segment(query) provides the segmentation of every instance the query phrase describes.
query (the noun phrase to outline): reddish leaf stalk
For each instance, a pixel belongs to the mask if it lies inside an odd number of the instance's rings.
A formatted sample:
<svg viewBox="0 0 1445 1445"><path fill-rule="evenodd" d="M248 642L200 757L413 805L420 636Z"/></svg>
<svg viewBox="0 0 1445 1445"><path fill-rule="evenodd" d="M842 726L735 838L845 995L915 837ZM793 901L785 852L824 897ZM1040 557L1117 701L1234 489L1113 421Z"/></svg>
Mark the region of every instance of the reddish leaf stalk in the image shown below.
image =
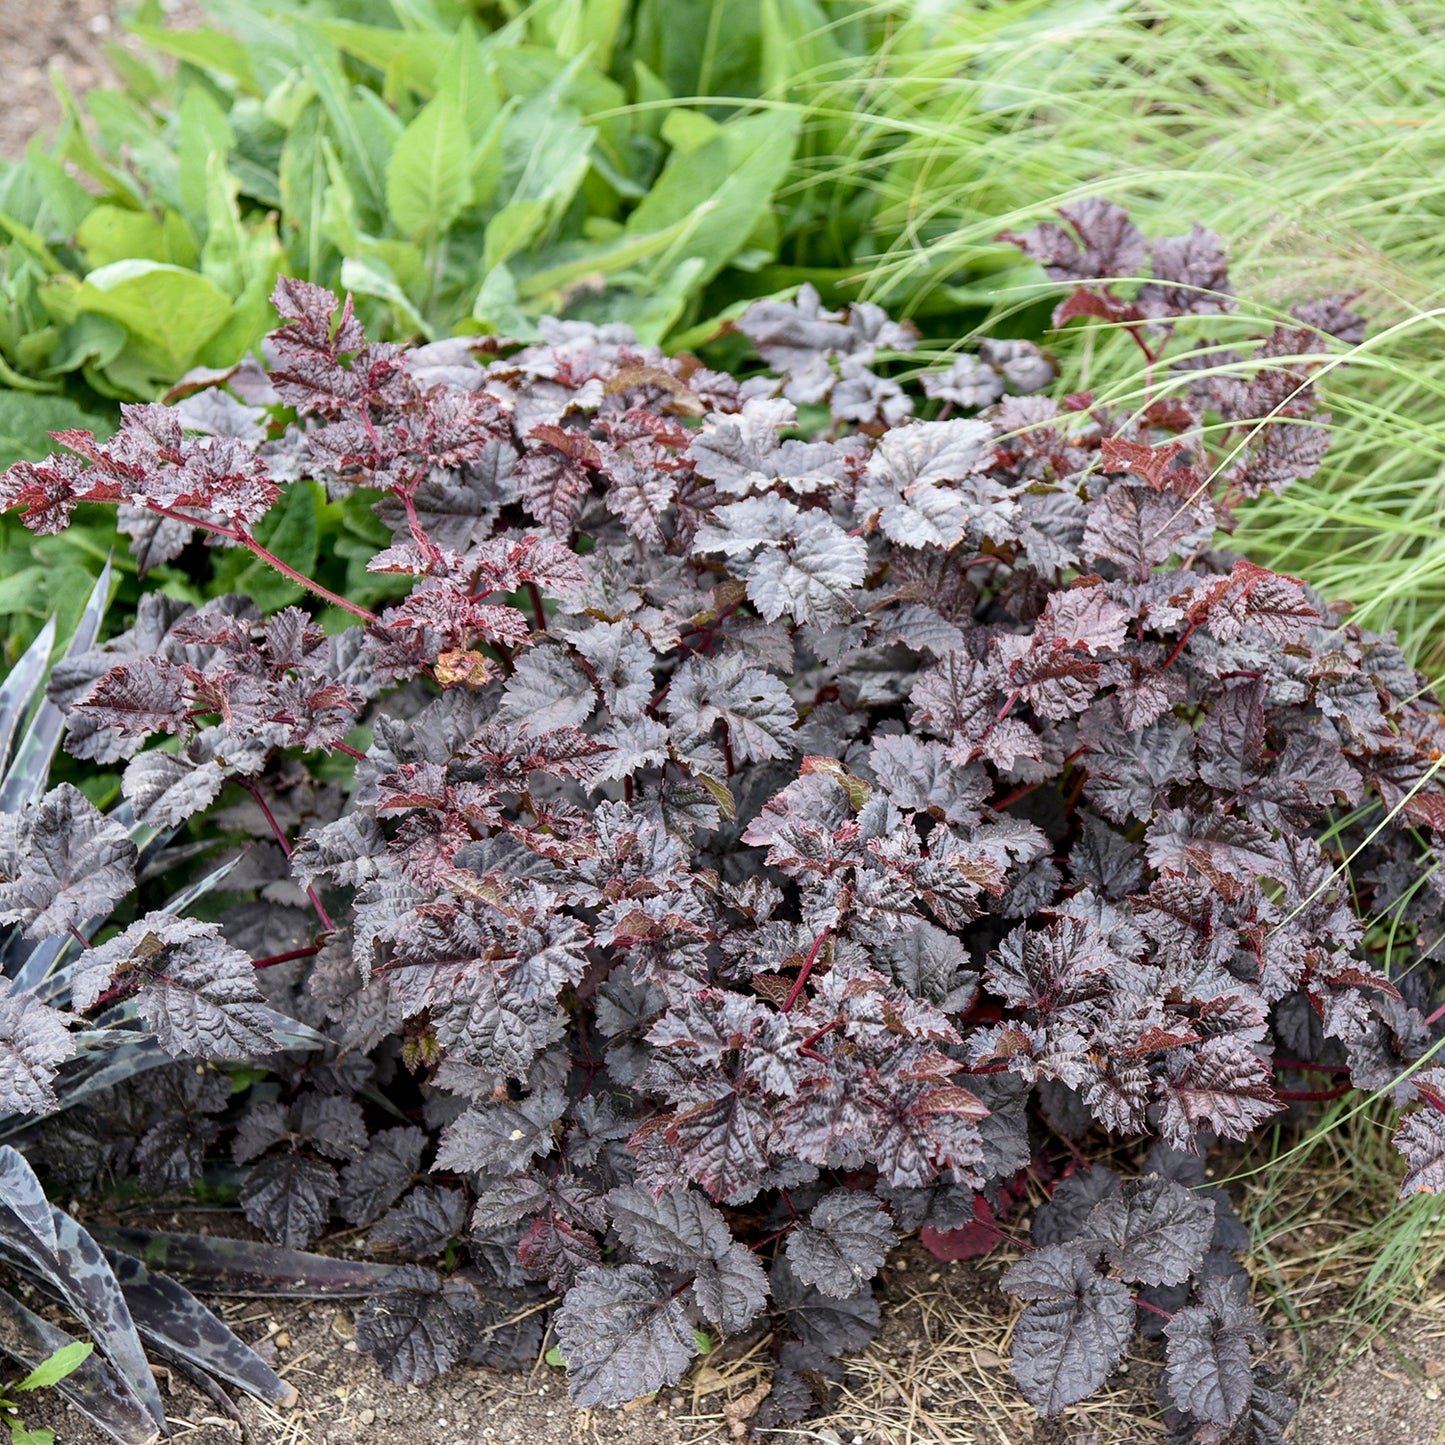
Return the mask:
<svg viewBox="0 0 1445 1445"><path fill-rule="evenodd" d="M301 574L238 527L230 527L195 517L168 507L153 503L146 503L146 508L154 514L174 520L235 542L247 548L259 559L298 585L365 622L374 624L378 620L376 614L325 587L320 583Z"/></svg>
<svg viewBox="0 0 1445 1445"><path fill-rule="evenodd" d="M311 945L253 961L253 968L258 970L317 955L321 950L320 945Z"/></svg>
<svg viewBox="0 0 1445 1445"><path fill-rule="evenodd" d="M1328 1090L1317 1091L1272 1089L1276 1097L1289 1102L1325 1102L1341 1097L1350 1092L1354 1086L1349 1082Z"/></svg>
<svg viewBox="0 0 1445 1445"><path fill-rule="evenodd" d="M256 802L288 860L292 857L292 850L288 840L265 800L259 788L253 783L247 782L243 784ZM313 906L324 929L328 932L335 932L335 925L319 896L312 885L306 884L305 891Z"/></svg>
<svg viewBox="0 0 1445 1445"><path fill-rule="evenodd" d="M831 929L824 929L815 939L799 973L782 1006L782 1011L785 1015L792 1010L801 996L807 981L816 964L824 945L831 936Z"/></svg>
<svg viewBox="0 0 1445 1445"><path fill-rule="evenodd" d="M1193 620L1189 625L1178 641L1169 655L1161 666L1160 671L1168 670L1177 659L1199 625L1199 621Z"/></svg>

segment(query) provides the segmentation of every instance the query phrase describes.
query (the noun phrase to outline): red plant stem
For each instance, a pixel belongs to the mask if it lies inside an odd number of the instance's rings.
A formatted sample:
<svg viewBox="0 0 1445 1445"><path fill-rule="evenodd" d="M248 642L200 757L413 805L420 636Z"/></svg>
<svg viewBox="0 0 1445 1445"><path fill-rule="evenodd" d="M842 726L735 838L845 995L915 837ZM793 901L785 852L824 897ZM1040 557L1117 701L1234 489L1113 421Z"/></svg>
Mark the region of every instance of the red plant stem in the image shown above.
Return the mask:
<svg viewBox="0 0 1445 1445"><path fill-rule="evenodd" d="M336 750L341 752L357 761L366 761L366 754L342 742L336 742L333 745Z"/></svg>
<svg viewBox="0 0 1445 1445"><path fill-rule="evenodd" d="M436 559L439 555L438 550L422 527L408 486L394 490L394 494L401 500L407 516L409 529L415 542L424 555L428 556L429 563L434 565Z"/></svg>
<svg viewBox="0 0 1445 1445"><path fill-rule="evenodd" d="M999 723L1005 719L1019 700L1020 694L1016 689L1008 697L996 716L988 725L980 738L980 742L987 740Z"/></svg>
<svg viewBox="0 0 1445 1445"><path fill-rule="evenodd" d="M544 604L539 588L535 582L529 581L525 584L532 605L537 631L546 633L548 626Z"/></svg>
<svg viewBox="0 0 1445 1445"><path fill-rule="evenodd" d="M82 949L89 949L92 945L76 927L72 924L67 926L70 936L81 945Z"/></svg>
<svg viewBox="0 0 1445 1445"><path fill-rule="evenodd" d="M995 812L1000 812L1027 796L1041 786L1041 782L1036 782L1020 786L1008 794L1001 800L990 805Z"/></svg>
<svg viewBox="0 0 1445 1445"><path fill-rule="evenodd" d="M247 782L243 784L256 802L288 860L292 857L292 849L282 829L271 811L259 789L255 784ZM305 890L316 911L323 928L328 932L335 931L335 925L319 896L311 885L307 883Z"/></svg>
<svg viewBox="0 0 1445 1445"><path fill-rule="evenodd" d="M831 930L826 928L815 938L799 974L782 1005L782 1011L785 1015L792 1010L802 993L806 983L820 955L823 946L831 935Z"/></svg>
<svg viewBox="0 0 1445 1445"><path fill-rule="evenodd" d="M378 620L375 614L298 572L238 527L229 527L200 519L161 505L146 503L147 509L154 514L174 520L235 542L245 547L265 563L305 589L354 615L364 622L374 623Z"/></svg>
<svg viewBox="0 0 1445 1445"><path fill-rule="evenodd" d="M830 1033L844 1026L845 1020L840 1017L832 1019L829 1023L805 1038L800 1046L802 1050L812 1049L821 1039Z"/></svg>
<svg viewBox="0 0 1445 1445"><path fill-rule="evenodd" d="M793 1225L791 1224L767 1236L760 1240L748 1245L749 1250L756 1253L764 1249L767 1245L792 1232Z"/></svg>
<svg viewBox="0 0 1445 1445"><path fill-rule="evenodd" d="M321 950L320 945L311 945L253 961L253 969L262 969L303 958L316 956Z"/></svg>
<svg viewBox="0 0 1445 1445"><path fill-rule="evenodd" d="M1427 1017L1423 1021L1426 1027L1431 1026L1445 1016L1445 1003L1443 1003Z"/></svg>
<svg viewBox="0 0 1445 1445"><path fill-rule="evenodd" d="M1198 621L1191 621L1189 625L1161 667L1160 671L1168 670L1178 657L1193 634L1200 625Z"/></svg>
<svg viewBox="0 0 1445 1445"><path fill-rule="evenodd" d="M1136 1297L1135 1302L1139 1308L1166 1320L1171 1320L1175 1317L1172 1312L1162 1309L1143 1299Z"/></svg>
<svg viewBox="0 0 1445 1445"><path fill-rule="evenodd" d="M1346 1083L1329 1090L1315 1091L1272 1089L1277 1098L1290 1102L1324 1102L1338 1098L1352 1091L1354 1087L1352 1083Z"/></svg>

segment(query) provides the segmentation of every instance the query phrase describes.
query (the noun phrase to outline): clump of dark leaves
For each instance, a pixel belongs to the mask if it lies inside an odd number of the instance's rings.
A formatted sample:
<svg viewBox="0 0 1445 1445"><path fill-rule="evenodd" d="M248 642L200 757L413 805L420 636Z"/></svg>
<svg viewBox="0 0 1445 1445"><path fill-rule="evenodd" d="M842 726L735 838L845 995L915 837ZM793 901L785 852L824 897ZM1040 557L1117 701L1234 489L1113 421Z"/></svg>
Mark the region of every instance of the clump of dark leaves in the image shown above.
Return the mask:
<svg viewBox="0 0 1445 1445"><path fill-rule="evenodd" d="M79 501L118 501L149 560L177 555L195 535L261 552L254 526L295 478L372 491L393 538L369 566L414 579L395 606L261 617L239 597L192 611L161 597L64 680L73 754L116 764L138 819L173 828L230 790L292 856L254 884L288 911L315 905L314 941L258 960L192 923L153 914L96 950L80 1002L139 991L172 1052L264 1054L249 1000L265 995L332 1033L337 1048L256 1097L234 1137L247 1215L275 1241L304 1246L337 1214L404 1261L406 1289L359 1327L393 1380L422 1381L460 1359L530 1359L553 1291L553 1331L579 1404L616 1404L680 1379L709 1334L771 1333L778 1372L766 1419L797 1418L879 1323L871 1282L901 1232L983 1230L1020 1170L1052 1181L1050 1131L1157 1139L1141 1178L1086 1171L1064 1177L1003 1287L1028 1301L1015 1335L1015 1374L1030 1401L1052 1414L1100 1386L1141 1324L1166 1340L1166 1386L1181 1439L1277 1441L1289 1405L1250 1361L1260 1329L1236 1258L1248 1239L1192 1161L1212 1139L1243 1140L1304 1091L1280 1086L1305 1068L1374 1088L1396 1077L1438 1034L1426 956L1439 937L1439 890L1415 884L1445 803L1433 779L1445 728L1396 646L1349 625L1298 582L1211 550L1234 502L1312 471L1328 438L1311 377L1329 338L1360 323L1334 302L1199 369L1173 352L1178 320L1232 309L1222 252L1208 232L1148 244L1117 207L1086 201L1020 243L1076 289L1057 319L1098 316L1129 331L1150 359L1158 394L1133 413L1027 393L1053 374L1038 349L1011 342L923 381L930 421L896 369L913 335L866 305L834 315L813 296L757 306L738 323L778 374L740 380L638 345L621 329L557 324L529 347L459 340L411 351L366 343L347 306L307 283L282 281L270 377L253 368L174 406L131 407L110 444L63 434L66 454L7 472L2 495L37 531L60 529ZM81 795L62 789L21 815L0 845L0 917L55 934L126 891L135 859ZM1428 1073L1401 1134L1415 1188L1445 1183L1445 1072ZM6 1107L55 1067L8 1032ZM357 759L348 797L307 787L305 762L329 751ZM1367 962L1352 896L1401 920L1391 948ZM414 1120L380 1116L375 1103L411 1088Z"/></svg>

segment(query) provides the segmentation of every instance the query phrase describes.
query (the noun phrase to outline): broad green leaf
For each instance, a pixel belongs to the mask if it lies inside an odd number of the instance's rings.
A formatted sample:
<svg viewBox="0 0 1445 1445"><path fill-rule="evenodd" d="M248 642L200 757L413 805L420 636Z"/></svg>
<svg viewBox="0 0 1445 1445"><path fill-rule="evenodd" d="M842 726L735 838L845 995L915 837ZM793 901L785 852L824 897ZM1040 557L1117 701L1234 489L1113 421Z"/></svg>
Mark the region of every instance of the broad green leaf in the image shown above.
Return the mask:
<svg viewBox="0 0 1445 1445"><path fill-rule="evenodd" d="M661 138L677 153L686 153L697 149L720 135L724 128L722 123L699 110L684 106L669 110L661 124Z"/></svg>
<svg viewBox="0 0 1445 1445"><path fill-rule="evenodd" d="M572 309L577 318L599 322L617 321L630 325L644 344L657 344L670 335L684 316L693 298L701 289L704 264L700 258L690 257L672 268L660 278L645 279L628 290L614 290Z"/></svg>
<svg viewBox="0 0 1445 1445"><path fill-rule="evenodd" d="M77 1340L57 1350L38 1366L10 1388L19 1391L30 1391L51 1387L72 1373L92 1354L94 1347L90 1342Z"/></svg>
<svg viewBox="0 0 1445 1445"><path fill-rule="evenodd" d="M54 1445L54 1433L46 1427L29 1428L17 1419L11 1418L6 1420L11 1432L11 1445Z"/></svg>
<svg viewBox="0 0 1445 1445"><path fill-rule="evenodd" d="M142 259L160 262L171 262L161 221L150 211L138 211L106 203L95 207L77 229L75 239L89 266L96 269L126 259Z"/></svg>
<svg viewBox="0 0 1445 1445"><path fill-rule="evenodd" d="M235 298L244 288L246 238L237 204L238 184L227 168L224 153L214 152L207 158L205 196L206 239L201 251L200 272L227 294Z"/></svg>
<svg viewBox="0 0 1445 1445"><path fill-rule="evenodd" d="M369 258L349 257L343 260L341 271L341 286L346 290L384 300L392 306L405 327L429 340L435 338L432 330L417 310L391 270L379 256Z"/></svg>
<svg viewBox="0 0 1445 1445"><path fill-rule="evenodd" d="M110 146L112 153L120 153L122 148L145 148L158 138L159 127L155 117L146 109L119 90L102 88L91 91L86 95L86 106L100 136ZM173 154L167 156L171 164L175 163Z"/></svg>
<svg viewBox="0 0 1445 1445"><path fill-rule="evenodd" d="M108 418L81 407L67 397L31 395L0 389L0 469L7 468L16 461L24 459L37 460L56 450L50 432L72 429L90 429L106 435L112 429Z"/></svg>
<svg viewBox="0 0 1445 1445"><path fill-rule="evenodd" d="M504 161L504 140L508 120L516 102L508 101L491 123L481 138L473 147L470 161L472 194L471 203L474 207L486 207L492 200L502 177Z"/></svg>
<svg viewBox="0 0 1445 1445"><path fill-rule="evenodd" d="M40 135L35 135L27 147L24 168L43 200L56 234L63 237L70 237L96 203L94 194L81 185L53 158L42 147Z"/></svg>
<svg viewBox="0 0 1445 1445"><path fill-rule="evenodd" d="M247 93L259 96L265 93L253 71L250 53L244 42L219 30L204 28L178 30L137 23L128 27L135 36L153 49L206 70L216 71L231 78Z"/></svg>
<svg viewBox="0 0 1445 1445"><path fill-rule="evenodd" d="M384 202L384 177L391 157L406 128L405 122L374 90L358 86L354 93L354 108L358 132L374 169L383 179L382 198Z"/></svg>
<svg viewBox="0 0 1445 1445"><path fill-rule="evenodd" d="M56 70L50 78L65 119L56 144L56 154L70 161L105 190L122 201L142 209L146 203L143 189L133 177L115 169L104 160L91 142L74 95Z"/></svg>
<svg viewBox="0 0 1445 1445"><path fill-rule="evenodd" d="M223 162L235 145L236 137L225 113L203 85L194 84L187 87L180 106L178 155L180 170L179 187L182 210L200 235L208 219L210 162L214 156Z"/></svg>
<svg viewBox="0 0 1445 1445"><path fill-rule="evenodd" d="M475 299L471 316L485 334L501 335L520 341L534 341L541 338L535 323L518 307L518 287L515 275L504 263L488 271Z"/></svg>
<svg viewBox="0 0 1445 1445"><path fill-rule="evenodd" d="M653 188L628 219L627 231L634 236L662 230L686 216L697 216L697 225L659 260L653 274L662 275L678 261L690 257L704 262L697 285L705 284L737 254L768 209L791 164L797 136L796 118L787 111L775 111L729 121L715 136L689 151L671 156Z"/></svg>
<svg viewBox="0 0 1445 1445"><path fill-rule="evenodd" d="M716 95L729 96L756 94L760 42L757 5L736 0L645 0L637 6L631 52L663 80L673 95L682 96Z"/></svg>
<svg viewBox="0 0 1445 1445"><path fill-rule="evenodd" d="M469 21L462 26L448 48L435 79L435 94L452 98L461 114L468 138L475 145L498 116L501 103L493 70L486 58L486 46Z"/></svg>
<svg viewBox="0 0 1445 1445"><path fill-rule="evenodd" d="M655 233L633 235L625 231L605 241L589 243L573 243L555 248L539 258L540 268L520 276L517 282L519 297L531 304L540 304L542 310L558 310L565 304L564 291L580 281L606 278L639 264L683 239L698 223L700 215L695 213L682 218L672 226Z"/></svg>
<svg viewBox="0 0 1445 1445"><path fill-rule="evenodd" d="M550 223L551 208L545 199L521 199L507 203L487 225L484 243L484 265L489 273L518 252L530 247L541 240Z"/></svg>
<svg viewBox="0 0 1445 1445"><path fill-rule="evenodd" d="M258 348L265 335L275 327L276 315L270 299L285 259L285 252L274 230L274 220L269 215L241 236L240 268L244 286L234 301L231 317L203 347L197 359L202 365L225 368L240 360L248 350Z"/></svg>
<svg viewBox="0 0 1445 1445"><path fill-rule="evenodd" d="M135 99L148 104L160 98L166 90L167 80L143 52L109 41L103 47L107 60L120 78L127 93Z"/></svg>
<svg viewBox="0 0 1445 1445"><path fill-rule="evenodd" d="M37 260L48 274L59 274L64 268L51 252L41 237L34 230L0 210L0 232L6 233L19 245Z"/></svg>
<svg viewBox="0 0 1445 1445"><path fill-rule="evenodd" d="M231 315L232 303L210 280L190 270L146 260L117 261L90 274L77 295L77 309L109 317L125 326L134 344L136 369L150 372L159 381L173 381L192 365L202 345L220 330Z"/></svg>
<svg viewBox="0 0 1445 1445"><path fill-rule="evenodd" d="M48 359L47 374L57 375L80 369L87 365L105 366L115 359L125 346L127 334L124 326L109 317L91 313L80 314L62 331L58 343Z"/></svg>
<svg viewBox="0 0 1445 1445"><path fill-rule="evenodd" d="M296 127L303 113L316 99L316 90L311 80L300 72L294 70L272 88L261 104L262 115L272 126L289 133Z"/></svg>
<svg viewBox="0 0 1445 1445"><path fill-rule="evenodd" d="M554 49L558 54L569 58L586 52L595 66L604 72L609 68L620 25L627 9L626 0L540 0L529 7L528 15L534 39Z"/></svg>
<svg viewBox="0 0 1445 1445"><path fill-rule="evenodd" d="M38 617L49 614L48 591L46 585L47 569L38 564L0 577L0 615L23 613ZM4 446L8 439L0 437L0 446Z"/></svg>
<svg viewBox="0 0 1445 1445"><path fill-rule="evenodd" d="M434 93L439 51L436 35L413 33L391 27L372 25L337 19L317 22L317 28L343 52L384 73L396 65L404 83L414 90L427 95Z"/></svg>
<svg viewBox="0 0 1445 1445"><path fill-rule="evenodd" d="M815 75L842 55L833 39L828 18L813 0L759 0L760 44L760 74L764 93L786 96L800 78Z"/></svg>
<svg viewBox="0 0 1445 1445"><path fill-rule="evenodd" d="M376 163L358 120L358 107L331 43L316 28L303 28L303 38L311 40L304 51L304 65L327 117L329 132L362 204L381 214L384 200L384 170Z"/></svg>
<svg viewBox="0 0 1445 1445"><path fill-rule="evenodd" d="M415 238L446 232L465 208L471 199L471 146L461 100L443 90L420 111L399 139L386 172L387 207L394 224L406 235Z"/></svg>
<svg viewBox="0 0 1445 1445"><path fill-rule="evenodd" d="M573 198L587 171L595 134L581 122L575 110L557 106L555 93L549 90L527 100L508 118L503 139L502 175L497 193L507 198L502 208L487 226L483 263L488 271L541 239Z"/></svg>
<svg viewBox="0 0 1445 1445"><path fill-rule="evenodd" d="M286 230L284 236L294 273L317 281L322 278L322 257L324 248L323 219L327 184L326 159L322 146L322 122L319 104L312 102L300 112L283 145L280 162L280 181Z"/></svg>

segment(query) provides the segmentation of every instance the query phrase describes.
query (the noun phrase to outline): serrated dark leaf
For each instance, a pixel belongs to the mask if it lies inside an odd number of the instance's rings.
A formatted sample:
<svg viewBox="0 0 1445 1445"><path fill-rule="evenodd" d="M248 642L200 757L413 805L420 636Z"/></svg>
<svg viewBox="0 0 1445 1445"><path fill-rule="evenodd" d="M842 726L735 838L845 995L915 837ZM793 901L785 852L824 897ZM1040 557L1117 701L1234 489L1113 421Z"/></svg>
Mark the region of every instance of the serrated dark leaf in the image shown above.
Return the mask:
<svg viewBox="0 0 1445 1445"><path fill-rule="evenodd" d="M770 1282L776 1310L782 1315L788 1326L805 1344L815 1347L827 1357L862 1348L873 1338L879 1328L880 1314L878 1303L871 1291L865 1290L842 1299L829 1296L798 1278L785 1254L775 1260L770 1273Z"/></svg>
<svg viewBox="0 0 1445 1445"><path fill-rule="evenodd" d="M337 1172L331 1165L298 1153L284 1152L269 1156L251 1168L242 1183L238 1197L247 1219L270 1240L291 1249L304 1249L320 1235L329 1215L330 1205L340 1191Z"/></svg>
<svg viewBox="0 0 1445 1445"><path fill-rule="evenodd" d="M698 1349L682 1303L643 1265L625 1264L613 1269L594 1267L584 1271L569 1290L553 1323L559 1349L567 1366L570 1396L578 1406L616 1406L679 1381Z"/></svg>
<svg viewBox="0 0 1445 1445"><path fill-rule="evenodd" d="M461 1233L466 1221L466 1198L459 1189L428 1187L416 1189L381 1218L369 1237L371 1246L391 1247L412 1258L421 1259L439 1255Z"/></svg>
<svg viewBox="0 0 1445 1445"><path fill-rule="evenodd" d="M1091 1211L1078 1238L1082 1248L1101 1251L1112 1270L1123 1279L1149 1285L1182 1282L1199 1267L1214 1235L1214 1202L1172 1181L1152 1175L1125 1183L1121 1196L1102 1200Z"/></svg>
<svg viewBox="0 0 1445 1445"><path fill-rule="evenodd" d="M124 827L105 816L73 786L65 782L16 814L0 814L0 922L20 923L27 938L41 938L63 934L92 916L103 915L133 887L137 848Z"/></svg>
<svg viewBox="0 0 1445 1445"><path fill-rule="evenodd" d="M1262 1337L1257 1315L1247 1303L1245 1282L1236 1280L1212 1281L1201 1288L1202 1304L1179 1311L1165 1328L1168 1344L1165 1381L1176 1404L1199 1420L1222 1426L1232 1424L1248 1406L1255 1387L1250 1364L1250 1341Z"/></svg>
<svg viewBox="0 0 1445 1445"><path fill-rule="evenodd" d="M444 1373L468 1353L485 1314L475 1288L465 1279L453 1278L442 1281L431 1270L408 1264L394 1271L377 1297L367 1301L356 1317L357 1346L376 1359L387 1379L397 1385L422 1385Z"/></svg>
<svg viewBox="0 0 1445 1445"><path fill-rule="evenodd" d="M365 1154L346 1165L341 1172L338 1210L348 1223L359 1225L375 1222L402 1195L418 1171L427 1136L412 1125L381 1130L373 1136Z"/></svg>
<svg viewBox="0 0 1445 1445"><path fill-rule="evenodd" d="M1101 1276L1076 1244L1055 1244L1042 1247L1006 1273L1000 1283L1002 1288L1031 1300L1013 1329L1012 1370L1025 1397L1045 1415L1055 1415L1095 1391L1118 1366L1134 1328L1135 1304L1125 1285Z"/></svg>
<svg viewBox="0 0 1445 1445"><path fill-rule="evenodd" d="M860 1191L839 1189L826 1194L811 1211L809 1224L796 1227L788 1236L785 1249L794 1274L806 1284L815 1286L824 1294L838 1298L852 1297L868 1287L897 1239L888 1216L876 1199Z"/></svg>

